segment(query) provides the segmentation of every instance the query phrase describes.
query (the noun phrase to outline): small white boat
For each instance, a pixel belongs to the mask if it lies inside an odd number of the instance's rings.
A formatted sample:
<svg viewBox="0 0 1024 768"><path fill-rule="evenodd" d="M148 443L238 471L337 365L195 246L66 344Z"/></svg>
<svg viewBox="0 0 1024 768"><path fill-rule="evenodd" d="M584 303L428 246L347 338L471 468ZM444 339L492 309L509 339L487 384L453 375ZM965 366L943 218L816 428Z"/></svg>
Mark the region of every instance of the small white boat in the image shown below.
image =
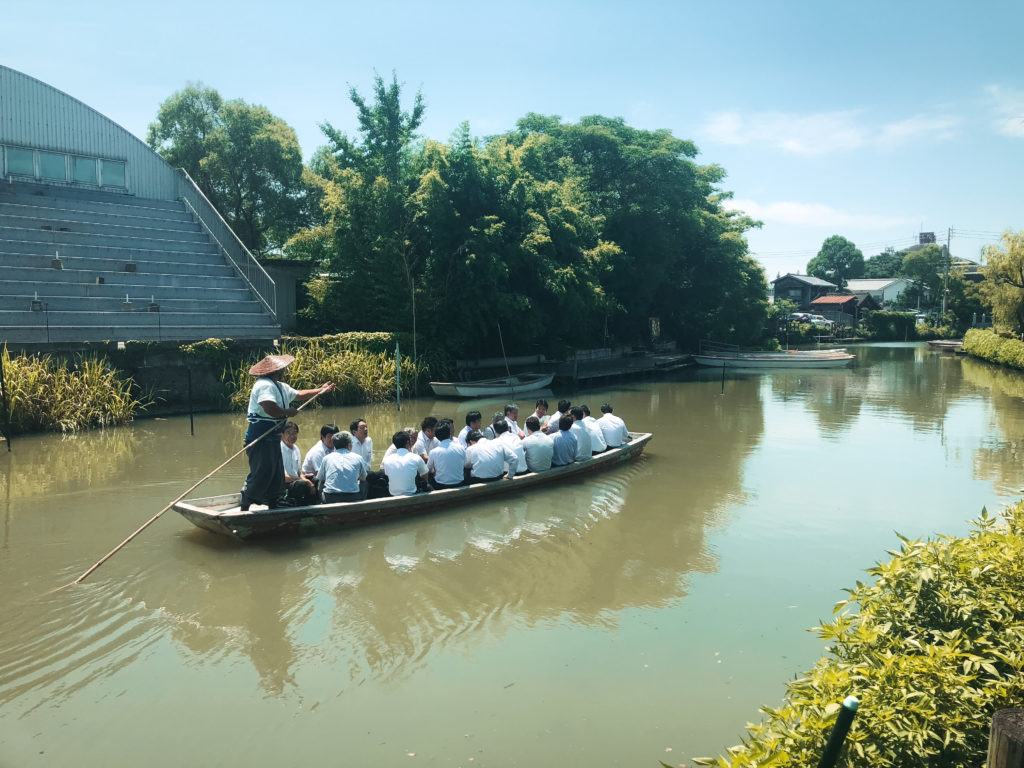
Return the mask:
<svg viewBox="0 0 1024 768"><path fill-rule="evenodd" d="M543 374L525 373L513 376L493 379L461 382L429 382L436 396L445 397L474 398L507 395L512 396L544 389L550 386L555 374Z"/></svg>
<svg viewBox="0 0 1024 768"><path fill-rule="evenodd" d="M748 353L710 353L693 355L693 359L700 365L707 367L749 369L762 369L835 368L847 366L856 357L843 350L836 350Z"/></svg>

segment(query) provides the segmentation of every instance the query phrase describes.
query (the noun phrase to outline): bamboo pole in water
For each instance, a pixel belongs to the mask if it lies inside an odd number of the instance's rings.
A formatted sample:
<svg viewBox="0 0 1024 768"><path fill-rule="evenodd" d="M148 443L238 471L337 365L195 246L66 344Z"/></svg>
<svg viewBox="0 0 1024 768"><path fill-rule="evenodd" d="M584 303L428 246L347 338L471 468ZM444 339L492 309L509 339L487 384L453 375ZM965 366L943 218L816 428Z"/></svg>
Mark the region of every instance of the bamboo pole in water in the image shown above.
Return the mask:
<svg viewBox="0 0 1024 768"><path fill-rule="evenodd" d="M210 472L171 501L158 512L146 521L115 547L91 566L73 581L65 585L61 589L81 583L96 570L166 512L186 496L244 452L255 445L270 434L276 434L276 430L268 430L227 459ZM330 390L322 389L298 407L296 411L300 411L313 402L322 394Z"/></svg>

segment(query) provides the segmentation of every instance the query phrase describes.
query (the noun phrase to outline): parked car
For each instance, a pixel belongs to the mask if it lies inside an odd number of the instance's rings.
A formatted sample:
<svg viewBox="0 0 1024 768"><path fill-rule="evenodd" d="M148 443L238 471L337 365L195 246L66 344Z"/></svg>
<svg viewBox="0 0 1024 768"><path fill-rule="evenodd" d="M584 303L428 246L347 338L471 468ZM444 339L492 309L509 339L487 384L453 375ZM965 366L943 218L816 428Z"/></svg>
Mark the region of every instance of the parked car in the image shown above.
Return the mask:
<svg viewBox="0 0 1024 768"><path fill-rule="evenodd" d="M790 321L805 323L809 322L810 314L803 312L794 312L789 315Z"/></svg>
<svg viewBox="0 0 1024 768"><path fill-rule="evenodd" d="M828 329L832 329L835 324L834 322L820 315L814 314L809 314L807 322L817 328Z"/></svg>

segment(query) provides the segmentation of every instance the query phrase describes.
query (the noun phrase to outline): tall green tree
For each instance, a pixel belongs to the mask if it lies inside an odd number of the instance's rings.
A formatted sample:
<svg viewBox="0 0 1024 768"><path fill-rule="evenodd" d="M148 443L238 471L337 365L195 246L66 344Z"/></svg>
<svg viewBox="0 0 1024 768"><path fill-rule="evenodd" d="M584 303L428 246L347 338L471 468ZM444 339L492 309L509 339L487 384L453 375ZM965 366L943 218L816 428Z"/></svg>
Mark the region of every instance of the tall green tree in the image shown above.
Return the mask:
<svg viewBox="0 0 1024 768"><path fill-rule="evenodd" d="M304 182L301 150L294 130L264 107L239 100L224 101L215 89L192 83L163 102L147 134L147 142L174 166L185 168L247 246L258 253L277 249L305 222L307 186Z"/></svg>
<svg viewBox="0 0 1024 768"><path fill-rule="evenodd" d="M1009 231L1002 236L1001 244L986 247L985 252L986 264L982 269L985 279L981 284L981 290L985 301L991 309L996 324L1016 333L1024 332L1024 231L1013 232Z"/></svg>
<svg viewBox="0 0 1024 768"><path fill-rule="evenodd" d="M929 244L909 249L904 255L900 273L914 282L901 296L901 302L907 306L935 307L941 305L948 263L944 247L934 244Z"/></svg>
<svg viewBox="0 0 1024 768"><path fill-rule="evenodd" d="M840 288L844 287L848 279L861 277L864 272L864 260L862 252L857 248L853 242L836 234L825 239L817 255L811 259L807 266L807 274L826 280L835 284Z"/></svg>
<svg viewBox="0 0 1024 768"><path fill-rule="evenodd" d="M863 278L890 278L902 274L903 253L890 247L878 254L867 259L864 264Z"/></svg>

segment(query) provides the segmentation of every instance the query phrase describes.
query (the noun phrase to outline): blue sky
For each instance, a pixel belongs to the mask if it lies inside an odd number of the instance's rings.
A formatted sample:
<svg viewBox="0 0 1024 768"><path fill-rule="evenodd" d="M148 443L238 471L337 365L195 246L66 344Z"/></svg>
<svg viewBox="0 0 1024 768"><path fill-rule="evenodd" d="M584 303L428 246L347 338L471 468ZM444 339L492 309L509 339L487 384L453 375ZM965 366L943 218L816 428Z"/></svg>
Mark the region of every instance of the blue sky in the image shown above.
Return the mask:
<svg viewBox="0 0 1024 768"><path fill-rule="evenodd" d="M396 71L411 91L422 88L428 107L423 134L444 140L463 119L478 136L504 131L529 110L572 118L597 113L622 117L641 128L666 128L699 144L701 161L723 165L737 205L765 223L748 237L771 280L777 272L801 271L827 235L841 233L860 245L866 256L915 241L920 228L944 234L953 226L953 253L973 258L1000 230L1024 228L1024 66L1019 53L1024 4L1017 2L633 2L526 2L498 4L441 2L106 2L95 3L6 0L0 62L66 90L142 137L160 102L188 81L201 80L227 96L264 104L294 127L307 157L322 142L319 121L350 130L355 122L346 95L349 84L365 90L375 73Z"/></svg>

